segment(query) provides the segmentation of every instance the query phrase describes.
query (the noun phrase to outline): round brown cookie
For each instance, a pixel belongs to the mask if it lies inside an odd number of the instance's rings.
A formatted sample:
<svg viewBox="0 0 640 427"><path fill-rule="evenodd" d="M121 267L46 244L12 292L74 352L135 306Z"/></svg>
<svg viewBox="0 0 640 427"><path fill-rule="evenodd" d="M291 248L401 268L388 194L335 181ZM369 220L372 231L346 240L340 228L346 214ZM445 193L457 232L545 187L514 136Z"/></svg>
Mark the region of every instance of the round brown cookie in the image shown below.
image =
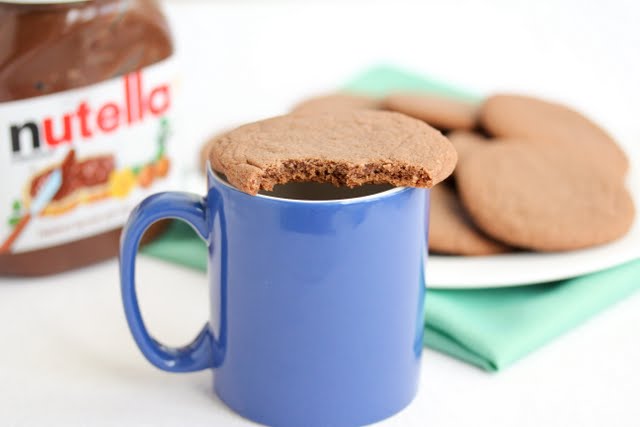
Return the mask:
<svg viewBox="0 0 640 427"><path fill-rule="evenodd" d="M215 140L216 140L226 133L233 129L228 127L226 130L218 132L208 139L205 142L201 147L199 153L198 159L198 163L200 167L201 172L206 175L207 169L207 162L210 158L210 151L213 144Z"/></svg>
<svg viewBox="0 0 640 427"><path fill-rule="evenodd" d="M496 239L513 246L542 251L560 251L577 249L610 242L626 234L633 222L634 206L630 195L621 183L602 173L597 173L583 163L570 161L574 148L564 145L532 144L527 141L498 141L474 148L471 155L464 155L456 170L456 183L462 203L475 224L486 233Z"/></svg>
<svg viewBox="0 0 640 427"><path fill-rule="evenodd" d="M475 256L497 254L507 252L511 249L508 246L496 241L482 233L472 222L460 202L454 190L447 185L440 184L432 189L430 197L429 246L430 251L439 253L455 255L468 255Z"/></svg>
<svg viewBox="0 0 640 427"><path fill-rule="evenodd" d="M384 100L383 98L382 107L385 109L402 113L424 121L437 128L445 131L458 129L469 130L476 127L478 105L474 103L454 98L430 94L402 93L389 94Z"/></svg>
<svg viewBox="0 0 640 427"><path fill-rule="evenodd" d="M471 150L479 146L481 147L485 144L491 143L491 141L482 135L477 133L461 130L457 130L448 134L447 137L453 145L458 154L458 164L461 160L462 156L466 155Z"/></svg>
<svg viewBox="0 0 640 427"><path fill-rule="evenodd" d="M270 191L274 185L294 181L329 182L339 186L355 187L364 184L387 184L430 188L451 174L457 160L455 149L441 133L423 122L398 113L362 110L315 114L299 114L282 116L249 124L227 133L215 141L210 152L210 160L214 169L226 175L230 183L246 193L255 194L261 189Z"/></svg>
<svg viewBox="0 0 640 427"><path fill-rule="evenodd" d="M366 110L375 110L380 109L380 100L368 96L345 92L325 95L312 98L304 101L298 104L292 109L292 113L310 113L331 112L357 110L365 109Z"/></svg>
<svg viewBox="0 0 640 427"><path fill-rule="evenodd" d="M606 169L615 176L620 176L624 177L629 167L629 162L624 152L616 143L611 136L596 124L578 112L563 105L525 96L502 94L498 94L488 98L480 108L479 117L480 122L484 129L494 136L499 137L524 139L540 143L567 143L574 144L575 150L574 155L589 160L598 167Z"/></svg>

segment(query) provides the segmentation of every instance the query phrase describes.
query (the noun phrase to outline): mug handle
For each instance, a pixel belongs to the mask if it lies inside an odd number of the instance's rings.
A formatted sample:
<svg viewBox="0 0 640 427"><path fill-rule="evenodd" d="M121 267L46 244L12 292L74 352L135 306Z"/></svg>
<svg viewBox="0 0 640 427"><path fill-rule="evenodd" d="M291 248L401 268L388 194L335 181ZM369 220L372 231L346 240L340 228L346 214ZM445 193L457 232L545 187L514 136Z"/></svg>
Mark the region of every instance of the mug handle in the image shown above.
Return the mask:
<svg viewBox="0 0 640 427"><path fill-rule="evenodd" d="M216 367L216 350L217 342L207 322L192 343L180 348L173 348L161 344L150 335L146 328L140 312L135 289L135 259L141 238L148 227L159 220L170 218L182 220L191 226L206 243L209 232L207 221L207 207L206 200L198 195L182 192L166 192L153 195L141 202L132 212L122 232L120 243L120 271L121 289L125 313L130 330L139 348L150 363L163 370L171 372L190 372Z"/></svg>

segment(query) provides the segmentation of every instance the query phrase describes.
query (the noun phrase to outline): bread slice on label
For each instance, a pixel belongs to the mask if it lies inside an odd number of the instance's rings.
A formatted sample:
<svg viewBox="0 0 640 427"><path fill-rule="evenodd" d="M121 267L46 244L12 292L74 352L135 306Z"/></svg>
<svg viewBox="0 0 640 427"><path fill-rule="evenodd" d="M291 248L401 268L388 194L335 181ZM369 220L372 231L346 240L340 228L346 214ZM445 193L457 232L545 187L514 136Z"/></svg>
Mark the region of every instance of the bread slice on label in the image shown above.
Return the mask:
<svg viewBox="0 0 640 427"><path fill-rule="evenodd" d="M382 107L387 110L399 112L424 121L436 128L444 131L460 129L465 130L470 130L476 127L477 122L478 104L455 98L425 93L420 93L400 92L388 95L382 102Z"/></svg>
<svg viewBox="0 0 640 427"><path fill-rule="evenodd" d="M380 100L364 95L346 92L330 94L314 97L303 101L298 104L292 109L291 113L312 113L333 112L357 110L376 110L380 109Z"/></svg>
<svg viewBox="0 0 640 427"><path fill-rule="evenodd" d="M431 191L430 199L429 244L430 252L454 255L467 255L476 256L497 254L511 251L510 247L487 236L475 226L464 209L455 191L447 185L442 184L434 187Z"/></svg>
<svg viewBox="0 0 640 427"><path fill-rule="evenodd" d="M55 216L64 214L79 206L103 200L110 197L109 176L116 170L116 160L113 154L109 153L93 155L88 157L78 158L76 154L76 150L72 148L60 163L39 171L33 175L23 191L25 207L29 207L52 172L58 168L62 173L62 183L60 188L52 199L41 212L41 216Z"/></svg>
<svg viewBox="0 0 640 427"><path fill-rule="evenodd" d="M575 150L574 155L592 163L593 167L605 170L613 177L624 178L629 168L629 162L624 152L607 132L583 115L567 106L531 97L511 94L498 94L488 98L480 108L479 119L482 127L494 137L530 141L531 143L570 144Z"/></svg>
<svg viewBox="0 0 640 427"><path fill-rule="evenodd" d="M495 140L490 143L475 146L471 151L462 156L456 170L455 178L461 201L474 223L491 237L513 246L542 251L564 251L578 249L610 242L626 234L632 225L635 212L631 196L622 183L599 171L589 167L583 161L572 161L573 148L565 145L532 144L528 141L512 140Z"/></svg>
<svg viewBox="0 0 640 427"><path fill-rule="evenodd" d="M394 112L360 110L330 113L298 114L277 117L242 126L223 135L214 142L210 151L210 158L213 168L226 176L229 182L241 191L254 195L261 190L272 190L275 184L310 181L331 183L338 186L354 187L365 184L385 184L429 188L443 180L451 174L457 161L456 151L446 137L422 121Z"/></svg>

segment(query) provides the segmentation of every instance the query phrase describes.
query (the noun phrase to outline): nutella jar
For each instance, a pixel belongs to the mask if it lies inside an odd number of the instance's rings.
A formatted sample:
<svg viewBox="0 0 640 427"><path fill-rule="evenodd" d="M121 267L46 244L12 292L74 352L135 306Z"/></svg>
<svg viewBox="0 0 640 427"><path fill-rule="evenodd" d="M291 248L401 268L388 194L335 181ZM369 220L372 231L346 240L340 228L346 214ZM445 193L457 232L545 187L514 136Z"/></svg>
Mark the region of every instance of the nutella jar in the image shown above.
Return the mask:
<svg viewBox="0 0 640 427"><path fill-rule="evenodd" d="M150 0L32 1L0 2L0 275L39 275L55 273L93 263L117 255L120 231L131 209L148 194L174 188L174 167L171 157L174 143L176 69L172 58L173 44L166 20L156 2Z"/></svg>

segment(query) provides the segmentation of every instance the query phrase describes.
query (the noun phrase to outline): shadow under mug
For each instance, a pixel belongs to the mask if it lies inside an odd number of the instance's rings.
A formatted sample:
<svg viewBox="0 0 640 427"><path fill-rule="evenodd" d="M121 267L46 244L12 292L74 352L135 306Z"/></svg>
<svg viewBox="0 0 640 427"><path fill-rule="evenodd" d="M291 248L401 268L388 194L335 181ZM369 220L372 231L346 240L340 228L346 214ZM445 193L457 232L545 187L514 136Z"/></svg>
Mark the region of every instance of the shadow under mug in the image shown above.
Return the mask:
<svg viewBox="0 0 640 427"><path fill-rule="evenodd" d="M154 366L170 372L186 372L215 368L214 389L221 400L242 416L266 425L299 427L364 425L389 417L409 404L417 390L422 347L424 286L423 255L425 251L429 192L423 189L371 186L360 189L363 195L319 184L287 184L279 192L250 196L232 187L209 169L207 197L177 192L161 193L147 198L132 212L121 239L120 274L123 302L130 330L141 351ZM164 218L176 218L189 224L208 245L211 317L194 341L184 348L168 348L151 337L142 320L135 290L135 257L141 237L150 225Z"/></svg>

